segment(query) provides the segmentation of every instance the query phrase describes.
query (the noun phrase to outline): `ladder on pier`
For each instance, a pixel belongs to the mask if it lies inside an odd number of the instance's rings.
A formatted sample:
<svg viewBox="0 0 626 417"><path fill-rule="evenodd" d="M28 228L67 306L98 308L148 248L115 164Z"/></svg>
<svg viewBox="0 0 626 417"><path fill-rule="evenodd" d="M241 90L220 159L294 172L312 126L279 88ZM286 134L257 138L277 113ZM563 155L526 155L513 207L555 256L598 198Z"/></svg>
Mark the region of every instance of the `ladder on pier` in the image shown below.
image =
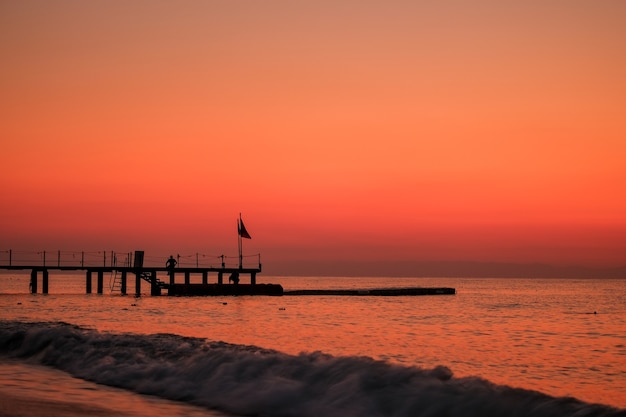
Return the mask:
<svg viewBox="0 0 626 417"><path fill-rule="evenodd" d="M110 293L121 293L122 287L122 281L121 274L116 271L111 273L110 286ZM140 272L139 277L143 280L151 284L152 283L151 278L151 273L147 272ZM156 285L161 289L169 289L169 284L157 278L156 279Z"/></svg>
<svg viewBox="0 0 626 417"><path fill-rule="evenodd" d="M144 253L143 251L135 251L134 260L133 267L140 271L134 273L141 279L151 284L152 284L152 272L142 270ZM121 292L122 288L122 274L117 270L111 271L110 286L110 293ZM169 284L155 277L155 285L161 289L169 289ZM117 266L117 261L111 266ZM130 267L130 262L127 263Z"/></svg>
<svg viewBox="0 0 626 417"><path fill-rule="evenodd" d="M109 281L110 293L119 292L121 293L122 287L122 280L121 275L117 269L116 269L111 272L111 275ZM117 256L112 254L111 261L111 266L114 267L118 266ZM124 265L130 265L130 254L123 262Z"/></svg>
<svg viewBox="0 0 626 417"><path fill-rule="evenodd" d="M117 270L112 272L111 271L110 288L110 292L113 293L117 292L121 292L121 277L118 276L118 274Z"/></svg>

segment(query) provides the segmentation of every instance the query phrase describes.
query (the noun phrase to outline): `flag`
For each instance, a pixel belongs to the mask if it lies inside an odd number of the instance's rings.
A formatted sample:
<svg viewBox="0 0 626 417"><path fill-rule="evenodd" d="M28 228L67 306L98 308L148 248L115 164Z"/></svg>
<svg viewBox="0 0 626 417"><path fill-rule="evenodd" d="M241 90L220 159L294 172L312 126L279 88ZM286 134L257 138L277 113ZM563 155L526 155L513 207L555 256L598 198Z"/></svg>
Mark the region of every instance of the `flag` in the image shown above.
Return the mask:
<svg viewBox="0 0 626 417"><path fill-rule="evenodd" d="M242 238L251 239L251 237L250 235L247 231L241 219L239 219L238 228L239 237L240 235Z"/></svg>

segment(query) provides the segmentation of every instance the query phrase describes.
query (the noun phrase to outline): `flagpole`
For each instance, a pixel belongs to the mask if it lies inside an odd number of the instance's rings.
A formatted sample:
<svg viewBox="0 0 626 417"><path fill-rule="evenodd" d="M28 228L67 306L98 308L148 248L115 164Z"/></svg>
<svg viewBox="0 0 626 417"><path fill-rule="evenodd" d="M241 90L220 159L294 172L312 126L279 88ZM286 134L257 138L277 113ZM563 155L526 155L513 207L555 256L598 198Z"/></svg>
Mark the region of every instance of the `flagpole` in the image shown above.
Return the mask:
<svg viewBox="0 0 626 417"><path fill-rule="evenodd" d="M241 223L241 212L238 221L238 229L237 227L238 233L238 240L239 258L239 268L241 271L242 267L242 242Z"/></svg>

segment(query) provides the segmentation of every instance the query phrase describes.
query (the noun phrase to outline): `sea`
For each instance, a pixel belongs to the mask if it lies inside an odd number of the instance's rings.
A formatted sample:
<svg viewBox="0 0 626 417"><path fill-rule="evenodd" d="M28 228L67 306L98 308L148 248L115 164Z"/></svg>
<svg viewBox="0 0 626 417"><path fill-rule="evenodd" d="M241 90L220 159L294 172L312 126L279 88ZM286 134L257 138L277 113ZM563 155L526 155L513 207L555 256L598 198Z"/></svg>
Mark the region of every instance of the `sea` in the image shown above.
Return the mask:
<svg viewBox="0 0 626 417"><path fill-rule="evenodd" d="M455 287L455 295L409 296L355 296L315 295L184 297L122 295L110 289L112 277L105 277L105 294L85 294L85 275L50 271L49 294L29 294L29 271L11 271L0 274L0 416L213 416L320 417L345 416L626 416L626 279L282 277L257 276L257 282L279 284L286 290L319 289L362 289L420 287Z"/></svg>

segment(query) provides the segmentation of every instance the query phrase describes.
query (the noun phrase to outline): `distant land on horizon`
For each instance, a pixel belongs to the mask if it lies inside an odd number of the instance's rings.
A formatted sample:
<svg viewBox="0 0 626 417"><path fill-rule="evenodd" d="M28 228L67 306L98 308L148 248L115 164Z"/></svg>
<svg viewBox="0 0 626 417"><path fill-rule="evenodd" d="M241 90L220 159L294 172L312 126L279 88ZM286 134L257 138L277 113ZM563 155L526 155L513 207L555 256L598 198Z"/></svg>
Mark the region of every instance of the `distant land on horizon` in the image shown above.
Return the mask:
<svg viewBox="0 0 626 417"><path fill-rule="evenodd" d="M516 263L494 262L456 261L400 261L391 263L383 261L379 262L373 261L366 262L358 261L312 261L308 260L297 263L287 262L276 264L264 264L263 274L275 276L319 276L330 277L334 276L355 277L361 276L376 277L457 277L482 278L626 278L626 265L607 267L581 266L572 265L564 266L541 263Z"/></svg>

